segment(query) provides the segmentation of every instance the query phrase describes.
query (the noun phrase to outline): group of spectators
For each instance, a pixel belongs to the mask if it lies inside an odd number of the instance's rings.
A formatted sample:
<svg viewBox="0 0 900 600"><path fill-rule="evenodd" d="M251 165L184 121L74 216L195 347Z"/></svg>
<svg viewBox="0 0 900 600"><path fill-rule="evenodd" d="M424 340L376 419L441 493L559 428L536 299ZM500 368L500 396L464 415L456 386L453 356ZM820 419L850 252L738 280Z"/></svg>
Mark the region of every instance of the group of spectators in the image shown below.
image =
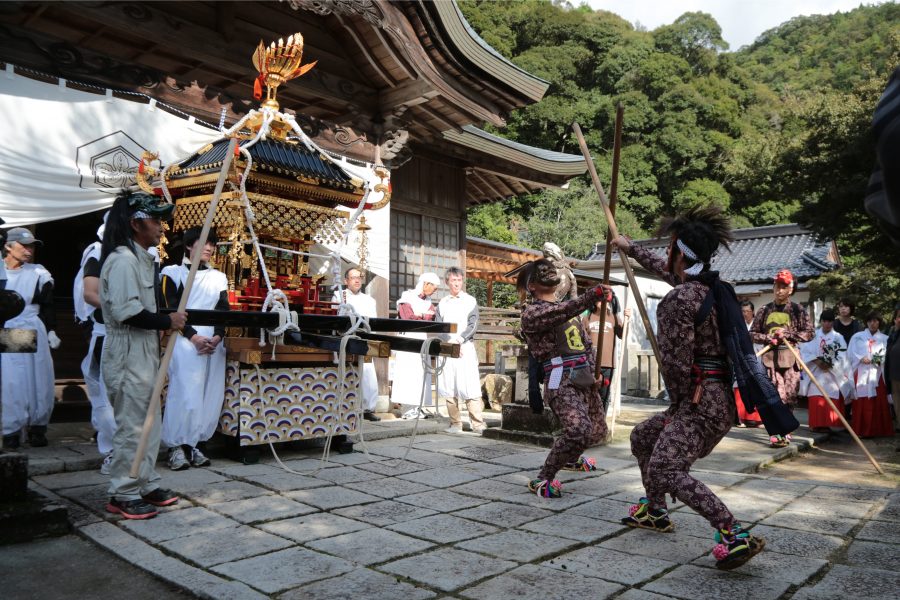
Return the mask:
<svg viewBox="0 0 900 600"><path fill-rule="evenodd" d="M783 402L793 409L801 396L807 398L809 426L814 432L845 429L833 406L842 414L860 437L892 436L900 427L900 419L894 401L900 394L900 308L895 307L889 335L882 332L886 324L879 312L871 311L862 323L854 317L855 303L847 298L841 299L835 308L822 310L818 328L814 329L805 308L789 299L795 288L793 276L788 270L781 270L775 276L773 286L774 300L756 311L752 301L743 301L742 308L746 325L767 373L778 390ZM763 425L757 413L747 411L735 389L737 408L736 426L741 427L757 427ZM789 436L771 436L770 443L774 448L790 444ZM798 359L807 365L812 377L803 371Z"/></svg>

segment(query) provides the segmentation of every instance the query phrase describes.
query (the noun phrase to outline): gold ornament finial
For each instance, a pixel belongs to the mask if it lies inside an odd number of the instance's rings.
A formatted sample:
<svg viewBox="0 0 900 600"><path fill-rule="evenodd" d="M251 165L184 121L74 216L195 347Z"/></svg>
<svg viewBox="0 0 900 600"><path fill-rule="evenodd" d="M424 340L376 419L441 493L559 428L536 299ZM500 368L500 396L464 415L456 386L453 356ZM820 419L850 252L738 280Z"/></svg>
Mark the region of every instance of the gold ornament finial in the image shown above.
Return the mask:
<svg viewBox="0 0 900 600"><path fill-rule="evenodd" d="M278 42L274 42L267 48L262 39L252 58L253 63L259 74L254 84L254 97L258 100L262 100L262 85L266 86L266 99L262 102L262 106L278 111L279 105L276 99L277 88L286 81L303 75L316 65L317 61L301 66L304 42L302 35L298 32L288 37L287 42L280 38Z"/></svg>

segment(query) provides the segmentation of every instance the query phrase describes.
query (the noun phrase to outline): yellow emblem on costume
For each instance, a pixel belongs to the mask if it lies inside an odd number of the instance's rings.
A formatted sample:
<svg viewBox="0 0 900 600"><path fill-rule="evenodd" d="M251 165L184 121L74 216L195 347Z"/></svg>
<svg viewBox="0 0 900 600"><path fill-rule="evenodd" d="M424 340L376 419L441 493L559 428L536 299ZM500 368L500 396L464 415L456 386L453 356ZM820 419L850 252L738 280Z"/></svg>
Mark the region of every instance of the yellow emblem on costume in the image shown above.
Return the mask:
<svg viewBox="0 0 900 600"><path fill-rule="evenodd" d="M585 349L584 343L577 326L573 324L564 331L568 348L574 350L584 351Z"/></svg>
<svg viewBox="0 0 900 600"><path fill-rule="evenodd" d="M791 322L790 314L780 311L776 311L769 314L765 323L768 328L769 335L773 332L774 329L789 327Z"/></svg>

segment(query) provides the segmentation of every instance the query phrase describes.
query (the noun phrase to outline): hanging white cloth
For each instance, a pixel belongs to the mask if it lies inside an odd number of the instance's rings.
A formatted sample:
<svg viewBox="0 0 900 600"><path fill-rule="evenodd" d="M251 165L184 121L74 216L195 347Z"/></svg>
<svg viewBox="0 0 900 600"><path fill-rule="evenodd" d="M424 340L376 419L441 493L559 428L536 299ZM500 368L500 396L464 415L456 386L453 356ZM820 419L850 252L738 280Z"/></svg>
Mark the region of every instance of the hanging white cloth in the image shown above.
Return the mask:
<svg viewBox="0 0 900 600"><path fill-rule="evenodd" d="M847 375L849 370L849 363L846 350L846 343L842 335L833 330L825 334L820 327L813 339L800 345L799 349L801 357L831 399L836 400L842 396L846 399L850 398L853 393L853 386ZM831 368L827 370L823 369L813 361L823 357L826 347L835 343L844 351L837 354ZM822 394L805 373L800 383L799 396L817 396Z"/></svg>
<svg viewBox="0 0 900 600"><path fill-rule="evenodd" d="M377 309L375 299L367 294L361 292L355 294L345 288L339 297L335 292L331 303L351 305L359 315L370 318L377 318ZM375 366L372 362L366 362L363 367L363 371L360 389L363 400L363 407L365 411L374 411L378 400L378 384Z"/></svg>
<svg viewBox="0 0 900 600"><path fill-rule="evenodd" d="M2 435L12 434L27 426L46 426L49 422L54 404L54 369L45 326L38 316L39 306L33 303L34 293L37 287L53 281L51 274L43 266L36 264L25 264L17 269L6 269L7 279L6 289L18 292L26 302L26 307L21 314L5 322L4 327L37 330L37 351L33 353L5 353L0 356L0 368L2 383Z"/></svg>
<svg viewBox="0 0 900 600"><path fill-rule="evenodd" d="M198 442L208 440L214 432L218 423L224 398L225 382L225 344L220 342L212 355L199 355L194 345L182 335L177 335L171 361L168 369L169 383L161 437L163 444L169 447L180 445L196 446ZM186 307L188 312L192 309L210 310L215 308L222 291L228 291L227 277L220 271L211 268L197 271ZM178 265L163 268L159 276L167 275L177 286L183 287L191 265ZM214 334L213 326L194 326L198 335L211 338Z"/></svg>
<svg viewBox="0 0 900 600"><path fill-rule="evenodd" d="M886 344L888 337L878 331L873 335L867 328L852 336L848 348L849 359L851 367L856 376L856 395L860 398L871 398L877 396L877 386L882 373L883 364L877 365L871 363L867 364L861 362L864 357L870 359L879 354L884 357L886 349Z"/></svg>
<svg viewBox="0 0 900 600"><path fill-rule="evenodd" d="M478 320L478 308L476 299L462 290L457 296L447 295L438 302L436 321L448 323L456 323L458 333L445 336L450 342L461 344L459 358L447 358L442 371L438 377L438 393L439 397L467 400L482 399L477 352L473 339Z"/></svg>

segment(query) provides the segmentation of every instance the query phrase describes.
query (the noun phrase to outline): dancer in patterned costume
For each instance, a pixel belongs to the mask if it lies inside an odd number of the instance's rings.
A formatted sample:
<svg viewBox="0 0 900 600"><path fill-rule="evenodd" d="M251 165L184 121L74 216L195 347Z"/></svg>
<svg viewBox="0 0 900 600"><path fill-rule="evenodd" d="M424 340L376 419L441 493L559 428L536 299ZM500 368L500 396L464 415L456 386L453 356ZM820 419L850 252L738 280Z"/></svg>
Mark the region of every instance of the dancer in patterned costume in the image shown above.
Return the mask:
<svg viewBox="0 0 900 600"><path fill-rule="evenodd" d="M590 340L584 329L580 316L585 310L592 308L599 299L612 292L605 286L598 286L571 300L560 302L556 300L555 291L560 279L555 266L548 259L539 259L525 265L518 274L517 286L520 292L527 291L535 299L522 310L521 331L528 345L529 353L543 366L545 374L544 399L559 420L563 430L562 435L556 438L538 477L529 483L529 489L541 497L556 498L561 497L561 484L554 478L560 469L595 471L594 460L580 455L595 436L604 437L606 432L605 417L594 377L594 363ZM592 421L589 411L589 405L600 411L599 419Z"/></svg>
<svg viewBox="0 0 900 600"><path fill-rule="evenodd" d="M762 362L770 378L777 389L783 402L792 410L796 404L800 381L801 369L794 356L782 343L785 339L796 345L810 341L815 333L806 310L798 304L790 301L790 297L794 290L794 277L788 269L782 269L775 276L773 286L774 301L767 304L758 310L750 329L751 338L754 343L772 345L771 350L762 355ZM790 436L771 435L770 442L772 447L777 448L787 446L790 442Z"/></svg>
<svg viewBox="0 0 900 600"><path fill-rule="evenodd" d="M667 513L666 494L678 499L707 519L716 531L717 546L712 550L720 569L731 569L745 563L763 548L764 540L750 535L737 521L720 499L705 485L690 475L689 469L696 460L709 454L731 427L735 411L731 391L731 373L724 339L720 334L720 312L732 310L742 335L747 336L732 289L729 300L714 287L727 288L709 268L710 262L720 244L727 248L733 238L727 218L716 208L700 208L663 222L658 235L671 237L667 261L646 249L632 245L628 239L621 236L613 240L617 247L675 287L660 302L657 309L659 347L661 355L660 367L671 401L669 408L635 427L631 435L632 452L638 459L646 494L622 521L625 525L665 532L675 529ZM726 300L735 306L723 306Z"/></svg>

